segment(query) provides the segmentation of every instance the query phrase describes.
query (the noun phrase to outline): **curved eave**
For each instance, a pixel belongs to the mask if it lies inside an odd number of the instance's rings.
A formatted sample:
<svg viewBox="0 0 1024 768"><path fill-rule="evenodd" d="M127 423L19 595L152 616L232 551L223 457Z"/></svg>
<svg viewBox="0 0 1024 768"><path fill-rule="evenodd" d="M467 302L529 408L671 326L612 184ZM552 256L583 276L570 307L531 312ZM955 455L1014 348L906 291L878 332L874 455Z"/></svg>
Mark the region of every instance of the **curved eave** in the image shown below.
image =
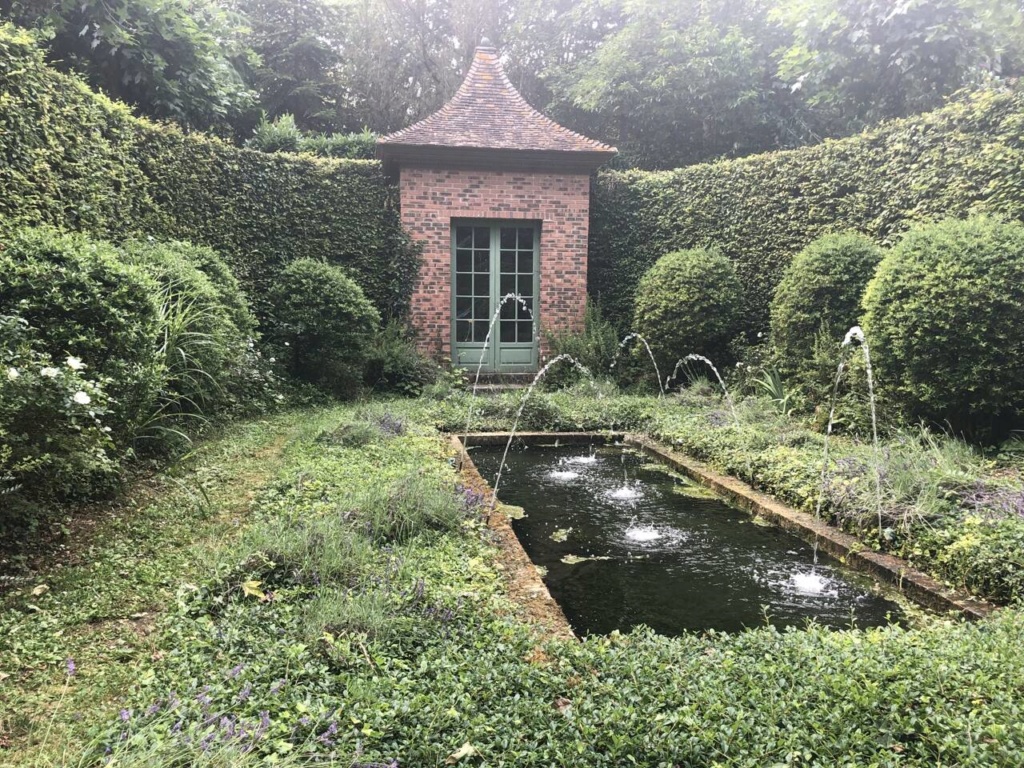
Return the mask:
<svg viewBox="0 0 1024 768"><path fill-rule="evenodd" d="M382 161L386 175L395 175L403 167L425 167L439 169L458 169L572 173L577 174L590 174L617 154L615 149L595 151L534 150L434 145L413 145L379 141L377 148L377 157Z"/></svg>

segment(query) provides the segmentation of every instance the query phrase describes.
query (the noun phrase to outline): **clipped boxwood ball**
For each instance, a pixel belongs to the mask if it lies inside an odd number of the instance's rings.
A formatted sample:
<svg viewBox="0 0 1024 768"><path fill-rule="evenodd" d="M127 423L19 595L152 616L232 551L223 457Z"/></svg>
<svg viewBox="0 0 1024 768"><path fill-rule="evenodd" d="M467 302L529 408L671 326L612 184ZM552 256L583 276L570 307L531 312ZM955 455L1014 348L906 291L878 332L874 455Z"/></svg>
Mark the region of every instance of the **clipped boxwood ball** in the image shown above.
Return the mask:
<svg viewBox="0 0 1024 768"><path fill-rule="evenodd" d="M673 252L662 256L643 277L638 285L633 328L647 339L666 376L677 360L693 353L705 355L717 364L723 362L727 355L727 345L736 334L742 299L742 289L731 262L718 250L698 248Z"/></svg>
<svg viewBox="0 0 1024 768"><path fill-rule="evenodd" d="M298 259L287 265L279 274L270 293L273 323L268 335L279 347L279 353L288 361L293 375L339 395L350 395L361 383L366 352L380 323L380 315L358 285L339 267L313 259Z"/></svg>
<svg viewBox="0 0 1024 768"><path fill-rule="evenodd" d="M953 220L921 226L909 232L884 258L864 297L865 328L877 371L876 380L910 419L928 421L981 442L1000 438L1011 429L1024 403L1024 226L985 218Z"/></svg>
<svg viewBox="0 0 1024 768"><path fill-rule="evenodd" d="M819 336L834 344L837 361L841 341L849 328L859 323L862 298L866 287L883 255L882 249L866 236L855 232L823 235L796 255L787 267L775 292L771 307L771 335L778 354L778 368L784 375L795 375L801 382L809 383L820 376L815 363L815 346ZM824 385L828 386L829 373Z"/></svg>

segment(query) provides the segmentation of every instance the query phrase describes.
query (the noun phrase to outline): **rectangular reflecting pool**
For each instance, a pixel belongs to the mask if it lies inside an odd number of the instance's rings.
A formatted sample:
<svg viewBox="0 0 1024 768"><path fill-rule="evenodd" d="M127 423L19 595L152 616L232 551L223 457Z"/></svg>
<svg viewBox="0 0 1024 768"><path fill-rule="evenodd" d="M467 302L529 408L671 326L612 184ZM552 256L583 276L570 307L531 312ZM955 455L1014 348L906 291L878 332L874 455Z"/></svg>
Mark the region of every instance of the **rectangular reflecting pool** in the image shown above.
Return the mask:
<svg viewBox="0 0 1024 768"><path fill-rule="evenodd" d="M736 631L769 623L777 627L805 626L810 620L832 628L864 627L904 622L899 605L883 596L873 581L841 568L835 560L819 552L815 564L813 547L779 528L758 523L747 514L729 506L708 490L631 450L617 446L517 447L509 453L497 493L502 502L524 508L527 517L513 520L513 528L533 563L546 569L545 583L578 635L599 634L645 625L666 636L705 630ZM493 487L504 447L476 447L469 450L481 474Z"/></svg>

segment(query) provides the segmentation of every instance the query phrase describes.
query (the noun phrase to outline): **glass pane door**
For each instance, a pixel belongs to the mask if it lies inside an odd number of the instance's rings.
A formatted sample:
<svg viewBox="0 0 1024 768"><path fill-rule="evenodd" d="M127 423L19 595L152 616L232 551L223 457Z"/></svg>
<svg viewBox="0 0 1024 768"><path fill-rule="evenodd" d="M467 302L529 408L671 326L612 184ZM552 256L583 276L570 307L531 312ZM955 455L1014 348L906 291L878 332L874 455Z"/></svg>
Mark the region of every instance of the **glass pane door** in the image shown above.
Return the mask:
<svg viewBox="0 0 1024 768"><path fill-rule="evenodd" d="M465 222L455 224L452 229L453 269L453 358L457 365L474 368L482 362L482 370L490 372L523 372L536 370L538 358L537 333L537 314L539 231L536 225L524 223ZM495 327L490 331L490 324L500 303L501 309ZM519 298L503 300L511 294Z"/></svg>

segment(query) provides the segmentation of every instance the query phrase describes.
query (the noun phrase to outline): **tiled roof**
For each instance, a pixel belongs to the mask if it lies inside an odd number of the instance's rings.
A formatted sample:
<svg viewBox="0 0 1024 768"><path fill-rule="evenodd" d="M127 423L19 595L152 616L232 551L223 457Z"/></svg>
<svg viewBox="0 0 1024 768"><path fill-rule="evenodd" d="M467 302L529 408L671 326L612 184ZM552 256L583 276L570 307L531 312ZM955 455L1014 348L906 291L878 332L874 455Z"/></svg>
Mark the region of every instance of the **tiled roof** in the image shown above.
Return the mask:
<svg viewBox="0 0 1024 768"><path fill-rule="evenodd" d="M476 50L467 76L453 98L438 111L413 125L383 137L379 141L382 150L392 146L436 148L444 147L537 152L595 153L606 154L609 158L616 153L615 148L569 130L532 108L511 84L500 62L497 50L485 42Z"/></svg>

